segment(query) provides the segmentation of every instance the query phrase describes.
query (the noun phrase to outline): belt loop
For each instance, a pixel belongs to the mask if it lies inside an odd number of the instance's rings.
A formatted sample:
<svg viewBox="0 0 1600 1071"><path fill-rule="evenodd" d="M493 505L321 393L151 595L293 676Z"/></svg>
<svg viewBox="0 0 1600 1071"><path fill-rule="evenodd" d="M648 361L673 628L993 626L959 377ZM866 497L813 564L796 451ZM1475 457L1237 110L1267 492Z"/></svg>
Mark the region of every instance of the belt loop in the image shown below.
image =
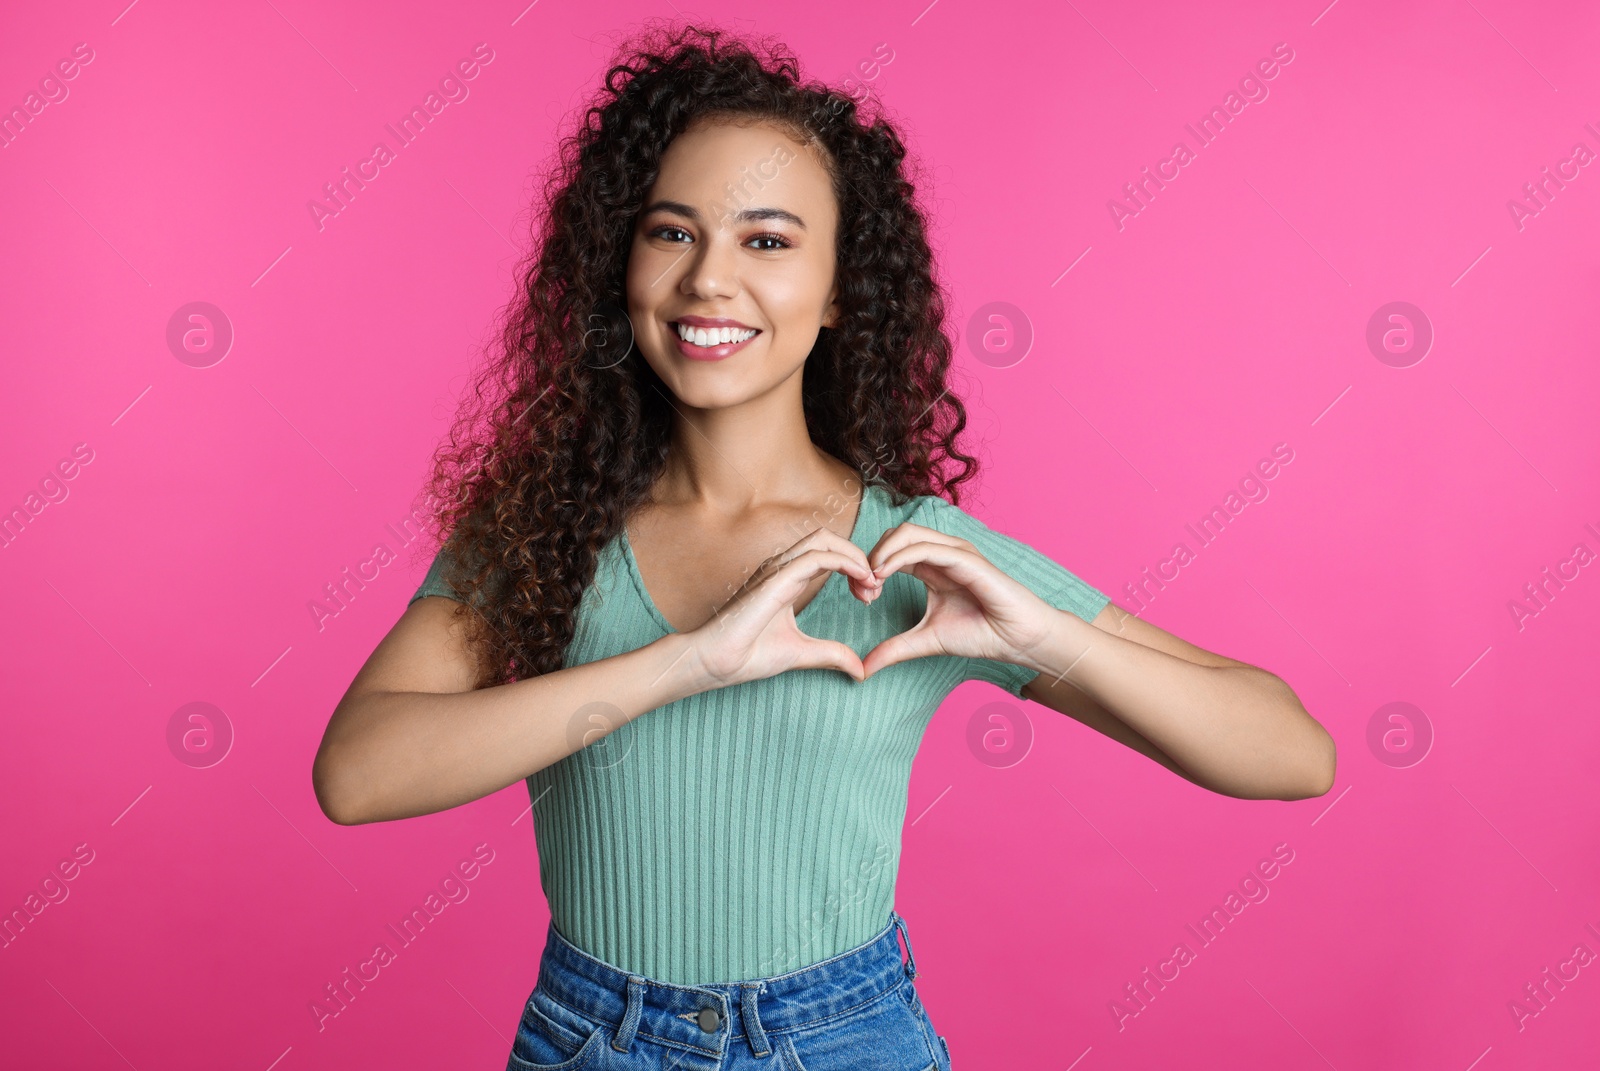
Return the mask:
<svg viewBox="0 0 1600 1071"><path fill-rule="evenodd" d="M904 918L891 909L891 917L905 944L907 960L905 970L908 978L915 979L917 973L908 930Z"/></svg>
<svg viewBox="0 0 1600 1071"><path fill-rule="evenodd" d="M636 975L629 975L626 989L627 1002L623 1019L611 1044L614 1049L621 1052L629 1052L642 1009L644 978Z"/></svg>
<svg viewBox="0 0 1600 1071"><path fill-rule="evenodd" d="M772 1051L761 1023L757 1007L757 993L765 988L765 981L758 983L747 983L742 986L741 1010L747 1038L752 1050L757 1057L765 1057L771 1055Z"/></svg>

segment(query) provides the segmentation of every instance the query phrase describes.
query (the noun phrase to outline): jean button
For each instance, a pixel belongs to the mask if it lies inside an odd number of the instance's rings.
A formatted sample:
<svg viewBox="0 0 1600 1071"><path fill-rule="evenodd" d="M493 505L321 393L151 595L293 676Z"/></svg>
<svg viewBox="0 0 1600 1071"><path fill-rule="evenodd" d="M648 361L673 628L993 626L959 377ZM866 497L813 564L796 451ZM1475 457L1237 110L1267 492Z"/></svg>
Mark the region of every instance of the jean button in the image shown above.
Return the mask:
<svg viewBox="0 0 1600 1071"><path fill-rule="evenodd" d="M721 1019L716 1009L710 1008L703 1008L698 1014L697 1020L700 1027L704 1032L713 1033L719 1028Z"/></svg>

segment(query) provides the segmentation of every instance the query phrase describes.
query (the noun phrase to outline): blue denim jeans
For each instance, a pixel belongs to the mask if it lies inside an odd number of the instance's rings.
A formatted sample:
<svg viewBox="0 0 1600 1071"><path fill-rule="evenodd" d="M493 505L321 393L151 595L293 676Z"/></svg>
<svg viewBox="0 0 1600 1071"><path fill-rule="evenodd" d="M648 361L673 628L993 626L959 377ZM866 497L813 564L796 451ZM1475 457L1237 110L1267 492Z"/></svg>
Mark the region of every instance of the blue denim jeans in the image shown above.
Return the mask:
<svg viewBox="0 0 1600 1071"><path fill-rule="evenodd" d="M887 927L866 943L816 964L776 977L696 986L672 985L626 972L581 951L550 925L536 985L521 1017L506 1071L924 1071L951 1071L948 1047L936 1033L914 987L915 964L904 919L891 910ZM907 959L902 963L899 945L904 936Z"/></svg>

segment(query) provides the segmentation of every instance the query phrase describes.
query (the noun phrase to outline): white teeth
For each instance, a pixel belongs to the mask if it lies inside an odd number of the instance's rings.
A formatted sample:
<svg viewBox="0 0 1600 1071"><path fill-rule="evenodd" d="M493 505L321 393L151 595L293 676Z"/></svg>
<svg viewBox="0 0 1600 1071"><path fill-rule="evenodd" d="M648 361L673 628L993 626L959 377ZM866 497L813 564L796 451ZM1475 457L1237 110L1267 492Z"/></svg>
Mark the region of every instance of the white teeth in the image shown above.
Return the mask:
<svg viewBox="0 0 1600 1071"><path fill-rule="evenodd" d="M701 347L708 347L743 341L759 333L753 329L719 328L693 328L677 322L676 326L679 337Z"/></svg>

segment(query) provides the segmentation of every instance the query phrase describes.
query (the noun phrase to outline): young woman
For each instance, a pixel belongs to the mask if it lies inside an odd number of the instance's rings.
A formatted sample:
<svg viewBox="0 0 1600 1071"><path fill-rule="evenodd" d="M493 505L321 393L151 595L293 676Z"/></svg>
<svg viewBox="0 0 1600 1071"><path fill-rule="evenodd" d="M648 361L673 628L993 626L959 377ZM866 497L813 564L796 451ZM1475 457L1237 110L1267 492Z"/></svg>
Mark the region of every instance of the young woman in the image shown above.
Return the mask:
<svg viewBox="0 0 1600 1071"><path fill-rule="evenodd" d="M823 85L802 82L793 57L691 28L634 48L606 76L603 96L564 145L513 317L433 474L440 528L449 536L405 613L368 659L332 716L313 769L318 799L331 820L348 825L439 812L527 780L552 922L507 1067L949 1071L950 1055L917 996L909 937L892 901L911 763L929 719L958 683L980 678L1077 719L1205 788L1236 797L1294 799L1326 793L1335 775L1332 739L1272 673L1195 647L1112 606L1106 596L1030 546L992 530L954 503L977 465L955 445L966 414L945 383L952 353L926 232L894 128Z"/></svg>

